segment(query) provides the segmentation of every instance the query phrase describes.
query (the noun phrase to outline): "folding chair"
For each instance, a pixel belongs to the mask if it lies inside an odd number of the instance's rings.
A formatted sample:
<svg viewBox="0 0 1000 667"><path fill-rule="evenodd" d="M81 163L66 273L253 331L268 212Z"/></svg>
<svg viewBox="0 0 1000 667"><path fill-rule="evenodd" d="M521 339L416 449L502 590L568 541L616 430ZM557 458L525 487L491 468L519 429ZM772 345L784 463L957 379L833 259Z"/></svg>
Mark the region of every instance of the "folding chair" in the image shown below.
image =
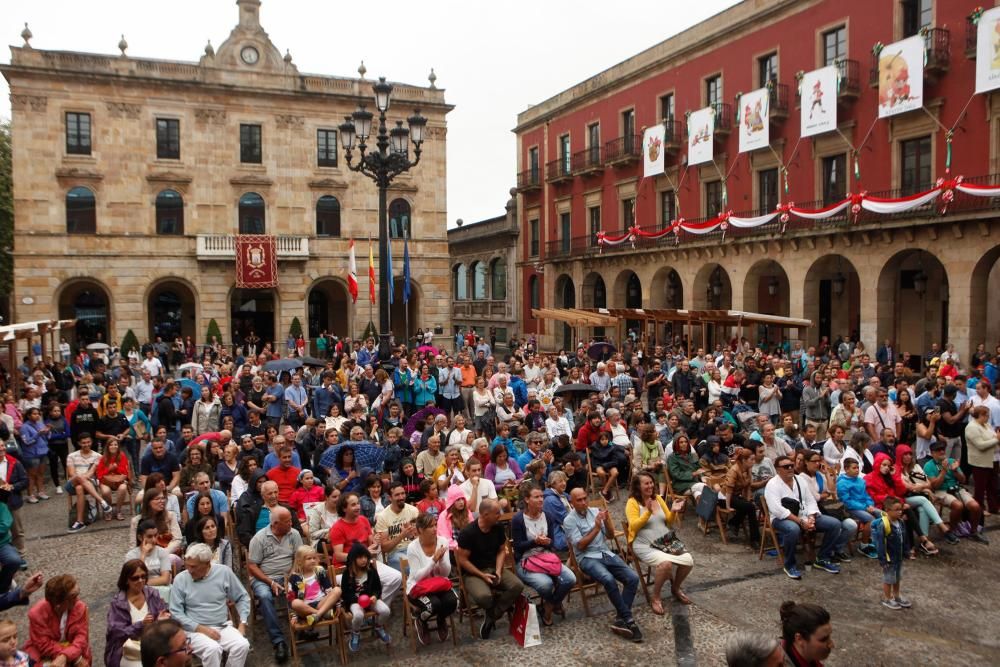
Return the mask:
<svg viewBox="0 0 1000 667"><path fill-rule="evenodd" d="M771 522L765 498L761 495L760 500L760 504L762 512L763 522L761 533L759 552L759 560L762 560L765 552L765 540L769 537L775 550L777 550L779 562L784 562L784 557L782 548L780 542Z"/></svg>
<svg viewBox="0 0 1000 667"><path fill-rule="evenodd" d="M625 530L619 531L616 527L613 539L619 549L621 556L626 563L631 565L636 571L639 577L641 587L648 604L651 604L651 596L648 588L654 581L653 568L643 564L634 553L631 545L627 539L627 533ZM619 537L623 538L626 546L622 549ZM613 526L615 525L612 517L611 521ZM626 519L623 525L627 525ZM643 573L643 567L647 568Z"/></svg>
<svg viewBox="0 0 1000 667"><path fill-rule="evenodd" d="M417 612L413 606L405 592L407 588L408 561L405 557L400 560L402 576L401 595L403 602L404 617L403 624L403 633L404 637L408 636L410 640L411 650L415 656L417 648L417 639L415 629L411 629L410 626L416 620ZM455 625L453 615L448 615L446 622L448 628L449 628L454 647L458 646L457 634ZM429 629L438 630L436 621L434 627Z"/></svg>
<svg viewBox="0 0 1000 667"><path fill-rule="evenodd" d="M589 485L589 494L603 498L601 491L604 484L601 480L600 476L595 472L591 460L590 450L588 446L586 450L586 461ZM619 498L617 485L613 485L611 491L613 501Z"/></svg>
<svg viewBox="0 0 1000 667"><path fill-rule="evenodd" d="M343 609L339 615L341 642L345 665L348 657L347 644L348 638L353 631L352 621L354 616L349 609ZM365 621L360 631L370 633L372 639L375 640L374 629L374 621L378 614L373 610L364 610ZM346 569L343 565L333 568L335 582L337 576L341 576ZM387 654L392 657L392 644L385 644Z"/></svg>
<svg viewBox="0 0 1000 667"><path fill-rule="evenodd" d="M721 540L724 545L728 545L728 540L726 532L724 518L727 522L735 510L725 508L717 506L715 509L715 523L718 528ZM699 528L701 528L703 535L707 536L710 530L708 523L699 517Z"/></svg>
<svg viewBox="0 0 1000 667"><path fill-rule="evenodd" d="M341 622L341 615L345 612L337 606L332 610L334 618L317 620L311 627L299 619L297 614L289 608L289 617L291 653L293 662L298 663L299 657L299 644L314 644L326 638L328 647L332 649L334 638L337 643L337 650L342 665L346 663L346 643L342 634L339 629ZM326 637L320 636L317 640L307 639L300 639L300 634L310 630L316 630L327 627ZM315 651L323 652L321 644Z"/></svg>
<svg viewBox="0 0 1000 667"><path fill-rule="evenodd" d="M602 595L604 592L603 586L595 580L590 578L581 568L578 561L575 556L572 546L568 548L568 560L567 565L574 573L576 577L576 582L570 593L578 592L580 596L586 617L591 617L588 597L592 598ZM589 590L597 590L596 594L588 596Z"/></svg>
<svg viewBox="0 0 1000 667"><path fill-rule="evenodd" d="M473 602L465 587L464 576L460 563L456 557L456 571L458 576L459 592L459 606L458 613L468 618L470 626L470 637L477 638L475 627L475 619L482 610L478 605Z"/></svg>

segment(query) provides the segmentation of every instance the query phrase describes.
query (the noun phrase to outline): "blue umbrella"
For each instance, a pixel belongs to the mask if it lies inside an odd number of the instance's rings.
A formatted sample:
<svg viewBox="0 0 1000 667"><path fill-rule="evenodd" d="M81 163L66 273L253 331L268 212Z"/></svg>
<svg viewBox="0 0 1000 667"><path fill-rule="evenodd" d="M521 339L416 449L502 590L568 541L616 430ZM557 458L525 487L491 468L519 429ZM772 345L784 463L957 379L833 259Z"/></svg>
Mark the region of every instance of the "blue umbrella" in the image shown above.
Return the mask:
<svg viewBox="0 0 1000 667"><path fill-rule="evenodd" d="M197 382L188 378L182 378L178 383L182 388L187 387L191 389L195 397L200 397L200 394L202 386Z"/></svg>
<svg viewBox="0 0 1000 667"><path fill-rule="evenodd" d="M348 442L336 445L325 450L320 461L320 467L332 470L335 466L337 454L343 447L349 447L354 450L356 467L361 471L382 471L385 454L384 449L368 441L363 442Z"/></svg>
<svg viewBox="0 0 1000 667"><path fill-rule="evenodd" d="M263 370L267 372L287 372L301 367L303 363L301 358L285 358L269 361L264 365Z"/></svg>

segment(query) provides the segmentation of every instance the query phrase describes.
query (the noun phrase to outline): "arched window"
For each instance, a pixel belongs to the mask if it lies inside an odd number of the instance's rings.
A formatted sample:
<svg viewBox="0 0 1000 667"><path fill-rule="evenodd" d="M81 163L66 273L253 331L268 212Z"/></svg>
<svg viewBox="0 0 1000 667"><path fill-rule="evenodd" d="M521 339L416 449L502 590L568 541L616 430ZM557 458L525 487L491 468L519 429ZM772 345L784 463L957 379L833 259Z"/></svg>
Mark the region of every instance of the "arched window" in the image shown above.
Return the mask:
<svg viewBox="0 0 1000 667"><path fill-rule="evenodd" d="M468 299L468 268L463 264L458 264L453 270L453 292L455 300L464 300Z"/></svg>
<svg viewBox="0 0 1000 667"><path fill-rule="evenodd" d="M392 201L388 208L390 238L402 239L403 238L411 238L411 210L409 202L401 198Z"/></svg>
<svg viewBox="0 0 1000 667"><path fill-rule="evenodd" d="M316 236L339 237L340 235L341 220L340 216L341 212L340 204L335 196L326 195L319 198L316 205Z"/></svg>
<svg viewBox="0 0 1000 667"><path fill-rule="evenodd" d="M66 208L66 228L68 234L96 234L96 200L92 191L84 187L75 187L68 191L65 204Z"/></svg>
<svg viewBox="0 0 1000 667"><path fill-rule="evenodd" d="M507 268L505 258L498 258L492 261L490 273L491 277L491 298L494 300L502 300L506 299L507 277Z"/></svg>
<svg viewBox="0 0 1000 667"><path fill-rule="evenodd" d="M540 289L539 280L537 275L532 275L529 279L529 296L530 308L535 309L540 308Z"/></svg>
<svg viewBox="0 0 1000 667"><path fill-rule="evenodd" d="M265 234L265 204L263 199L258 193L247 193L242 195L239 201L239 234Z"/></svg>
<svg viewBox="0 0 1000 667"><path fill-rule="evenodd" d="M156 233L160 235L183 235L183 201L181 196L178 192L168 189L160 192L155 199L156 219Z"/></svg>
<svg viewBox="0 0 1000 667"><path fill-rule="evenodd" d="M471 270L473 283L472 288L472 298L475 300L484 300L487 298L486 293L486 272L487 274L486 266L483 262L478 261L473 263Z"/></svg>
<svg viewBox="0 0 1000 667"><path fill-rule="evenodd" d="M605 283L602 278L598 277L594 285L594 308L607 308L607 295Z"/></svg>

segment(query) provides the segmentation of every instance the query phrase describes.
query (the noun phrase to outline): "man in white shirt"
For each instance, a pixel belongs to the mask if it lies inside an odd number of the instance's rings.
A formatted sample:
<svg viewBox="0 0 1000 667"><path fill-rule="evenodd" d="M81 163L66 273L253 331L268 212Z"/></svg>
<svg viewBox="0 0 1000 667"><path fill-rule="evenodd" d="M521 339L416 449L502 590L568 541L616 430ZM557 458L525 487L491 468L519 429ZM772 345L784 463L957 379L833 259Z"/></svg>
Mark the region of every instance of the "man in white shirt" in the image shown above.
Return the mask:
<svg viewBox="0 0 1000 667"><path fill-rule="evenodd" d="M551 442L559 435L566 435L572 439L572 426L564 414L560 414L558 407L554 404L549 407L549 416L545 422L545 429Z"/></svg>
<svg viewBox="0 0 1000 667"><path fill-rule="evenodd" d="M154 356L153 350L149 349L146 353L146 357L141 364L141 368L149 373L150 377L159 377L162 373L163 368L162 363L158 358Z"/></svg>
<svg viewBox="0 0 1000 667"><path fill-rule="evenodd" d="M895 431L897 439L901 436L900 429L901 419L894 404L889 402L887 388L878 387L876 401L865 411L865 427L872 441L879 442L882 438L882 431L887 428Z"/></svg>
<svg viewBox="0 0 1000 667"><path fill-rule="evenodd" d="M459 413L454 416L454 427L448 436L448 440L445 446L446 451L448 447L455 446L463 446L467 445L468 434L472 432L465 428L466 422L464 415Z"/></svg>
<svg viewBox="0 0 1000 667"><path fill-rule="evenodd" d="M531 386L537 385L542 376L543 370L537 363L535 354L530 354L527 362L524 367L524 379L526 383Z"/></svg>
<svg viewBox="0 0 1000 667"><path fill-rule="evenodd" d="M482 500L487 498L497 499L496 489L492 481L482 476L482 463L474 457L467 461L464 472L468 479L459 486L469 501L469 509L474 515L478 515L478 509Z"/></svg>
<svg viewBox="0 0 1000 667"><path fill-rule="evenodd" d="M1000 428L1000 400L990 394L991 386L987 380L980 380L976 386L976 391L969 399L972 407L985 406L990 410L990 418L989 423L994 428Z"/></svg>
<svg viewBox="0 0 1000 667"><path fill-rule="evenodd" d="M846 551L845 532L840 521L832 517L821 514L812 494L795 478L793 460L786 456L780 456L775 462L776 475L766 483L764 495L772 525L777 534L784 552L784 570L787 576L793 579L801 579L802 573L796 563L796 547L802 534L817 530L824 534L819 556L813 566L834 574L840 573L840 567L831 560L834 554ZM790 505L797 506L798 510L794 512L784 504L785 499L790 501Z"/></svg>

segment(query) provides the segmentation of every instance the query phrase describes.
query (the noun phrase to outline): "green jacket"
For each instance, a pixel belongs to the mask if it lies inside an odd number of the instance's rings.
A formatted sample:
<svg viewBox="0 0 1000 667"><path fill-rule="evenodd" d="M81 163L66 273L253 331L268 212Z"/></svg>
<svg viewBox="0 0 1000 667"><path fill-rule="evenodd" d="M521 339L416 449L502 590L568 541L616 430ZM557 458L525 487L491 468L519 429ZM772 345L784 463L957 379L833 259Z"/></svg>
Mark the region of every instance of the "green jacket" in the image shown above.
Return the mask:
<svg viewBox="0 0 1000 667"><path fill-rule="evenodd" d="M0 503L0 547L4 546L10 543L12 538L11 531L13 524L13 516L10 510L5 503Z"/></svg>

